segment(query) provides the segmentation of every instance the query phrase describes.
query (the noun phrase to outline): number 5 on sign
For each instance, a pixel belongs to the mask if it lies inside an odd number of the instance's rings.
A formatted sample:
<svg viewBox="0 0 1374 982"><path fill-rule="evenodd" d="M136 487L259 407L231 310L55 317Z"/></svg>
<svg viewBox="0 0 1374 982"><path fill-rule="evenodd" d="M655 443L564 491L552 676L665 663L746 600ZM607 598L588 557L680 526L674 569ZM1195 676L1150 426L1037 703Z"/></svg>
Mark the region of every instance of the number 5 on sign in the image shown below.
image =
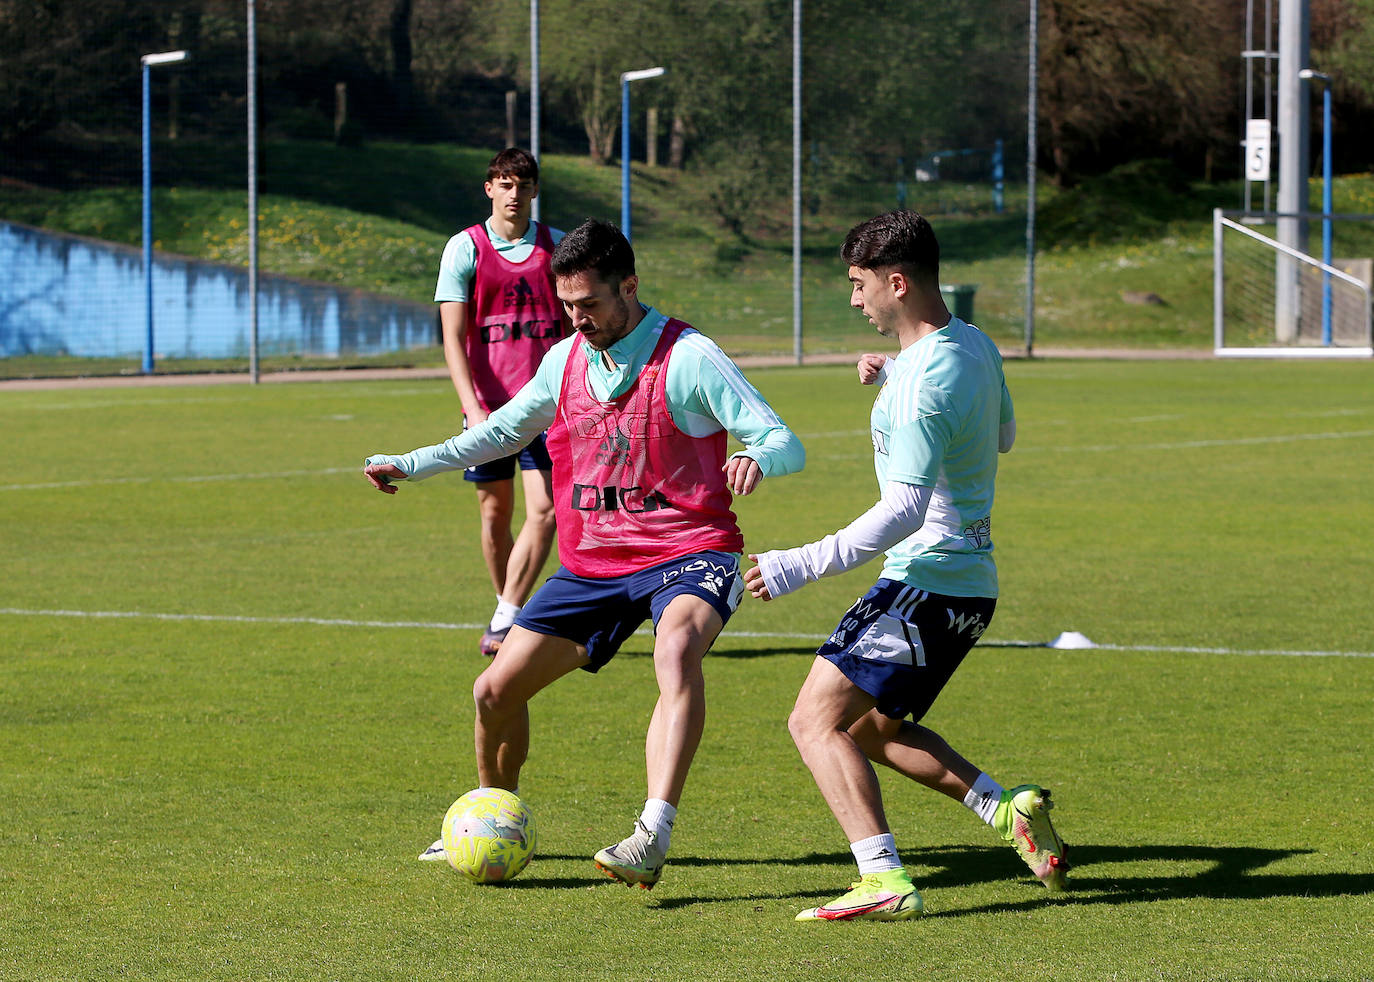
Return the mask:
<svg viewBox="0 0 1374 982"><path fill-rule="evenodd" d="M1266 119L1247 119L1245 147L1246 179L1252 181L1268 181L1270 174L1270 139L1271 131L1270 122Z"/></svg>

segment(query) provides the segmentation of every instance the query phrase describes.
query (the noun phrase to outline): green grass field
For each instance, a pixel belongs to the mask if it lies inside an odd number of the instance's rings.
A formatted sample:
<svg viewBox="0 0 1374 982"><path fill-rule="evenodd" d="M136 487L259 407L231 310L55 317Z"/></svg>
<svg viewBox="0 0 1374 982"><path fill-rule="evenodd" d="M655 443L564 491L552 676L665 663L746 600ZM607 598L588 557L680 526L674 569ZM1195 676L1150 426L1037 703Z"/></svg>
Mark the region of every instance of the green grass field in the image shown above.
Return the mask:
<svg viewBox="0 0 1374 982"><path fill-rule="evenodd" d="M484 663L474 649L492 595L476 547L474 497L456 474L380 496L357 473L365 453L407 449L448 436L458 417L450 386L439 380L0 392L0 422L12 461L0 498L0 980L859 979L1370 979L1374 964L1374 851L1369 780L1374 628L1368 605L1374 418L1368 363L1039 361L1008 363L1021 435L1002 467L996 523L1003 596L995 621L927 720L1002 782L1050 785L1076 867L1066 896L1051 900L1003 843L956 804L883 774L891 825L929 913L909 924L794 924L792 915L847 888L853 863L783 725L815 645L877 571L860 570L767 605L747 600L707 663L710 715L663 881L651 894L611 884L591 867L590 854L626 833L643 797L642 735L654 698L648 636L638 636L598 678L576 673L533 702L533 751L521 783L540 825L541 852L527 871L507 887L471 887L446 868L415 862L450 802L473 784L470 684ZM870 396L844 367L752 371L751 376L807 444L808 468L738 503L751 550L798 544L847 522L874 498L866 428ZM1038 645L1072 629L1103 647L1062 651Z"/></svg>

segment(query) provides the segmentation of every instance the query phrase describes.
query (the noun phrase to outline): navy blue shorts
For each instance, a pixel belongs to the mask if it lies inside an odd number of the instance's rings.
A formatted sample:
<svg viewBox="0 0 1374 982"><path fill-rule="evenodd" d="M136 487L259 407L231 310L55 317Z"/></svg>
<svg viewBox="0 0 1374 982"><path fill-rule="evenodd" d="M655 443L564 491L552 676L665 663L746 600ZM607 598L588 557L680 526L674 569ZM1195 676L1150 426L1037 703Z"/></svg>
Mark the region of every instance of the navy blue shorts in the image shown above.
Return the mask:
<svg viewBox="0 0 1374 982"><path fill-rule="evenodd" d="M546 448L545 434L541 433L536 439L516 454L464 469L464 480L476 483L510 480L514 478L517 462L521 470L533 470L552 471L552 463Z"/></svg>
<svg viewBox="0 0 1374 982"><path fill-rule="evenodd" d="M898 581L883 578L853 605L817 654L832 662L854 685L876 699L878 711L891 718L920 720L991 621L996 604L996 598L953 597L931 593Z"/></svg>
<svg viewBox="0 0 1374 982"><path fill-rule="evenodd" d="M561 566L535 593L517 616L515 624L536 633L568 639L586 648L590 663L583 668L594 673L612 658L623 643L650 617L656 626L669 601L684 593L706 599L726 623L740 602L744 586L737 555L713 550L688 555L625 576L606 578L579 577Z"/></svg>

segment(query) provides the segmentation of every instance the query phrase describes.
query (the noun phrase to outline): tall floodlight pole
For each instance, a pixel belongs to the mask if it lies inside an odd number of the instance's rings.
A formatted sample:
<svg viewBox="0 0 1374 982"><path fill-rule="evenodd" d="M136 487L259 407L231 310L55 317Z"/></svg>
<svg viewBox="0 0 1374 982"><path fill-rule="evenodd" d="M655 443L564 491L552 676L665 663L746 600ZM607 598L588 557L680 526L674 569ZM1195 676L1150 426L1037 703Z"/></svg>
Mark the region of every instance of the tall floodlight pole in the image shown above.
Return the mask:
<svg viewBox="0 0 1374 982"><path fill-rule="evenodd" d="M540 152L540 31L539 0L530 0L530 52L531 62L530 85L530 152L538 163ZM536 195L532 204L532 218L536 221L540 220L540 201Z"/></svg>
<svg viewBox="0 0 1374 982"><path fill-rule="evenodd" d="M803 364L802 337L802 89L802 0L793 0L793 88L792 92L793 128L792 167L793 175L792 204L793 238L793 326L794 360L797 365Z"/></svg>
<svg viewBox="0 0 1374 982"><path fill-rule="evenodd" d="M1036 217L1037 95L1038 33L1038 0L1031 0L1029 26L1027 137L1027 213L1026 236L1026 280L1024 342L1026 358L1033 355L1035 302L1035 221Z"/></svg>
<svg viewBox="0 0 1374 982"><path fill-rule="evenodd" d="M630 142L630 82L659 77L665 74L667 68L655 67L647 69L623 72L620 76L622 106L621 121L622 195L621 222L621 230L627 241L631 241Z"/></svg>
<svg viewBox="0 0 1374 982"><path fill-rule="evenodd" d="M1275 0L1265 0L1264 9L1265 24L1264 37L1264 48L1266 55L1264 62L1264 119L1273 120L1276 109L1274 102L1274 71L1277 59L1275 51L1273 4ZM1271 207L1272 189L1271 174L1266 173L1264 184L1264 210L1269 211Z"/></svg>
<svg viewBox="0 0 1374 982"><path fill-rule="evenodd" d="M145 276L145 345L142 363L142 373L151 375L154 370L153 258L153 220L151 202L151 133L150 64L145 56L142 62L142 227L143 265Z"/></svg>
<svg viewBox="0 0 1374 982"><path fill-rule="evenodd" d="M1309 43L1309 0L1279 0L1278 109L1279 169L1277 237L1280 244L1303 253L1307 252L1307 222L1302 216L1308 209L1307 201L1309 154L1309 116L1299 74L1308 63ZM1290 254L1281 252L1276 259L1275 310L1275 340L1281 344L1293 344L1298 338L1300 315L1300 266Z"/></svg>
<svg viewBox="0 0 1374 982"><path fill-rule="evenodd" d="M1332 169L1331 98L1331 79L1329 75L1310 69L1304 69L1299 72L1299 77L1304 80L1317 80L1323 82L1323 135L1322 148L1323 170L1322 219L1322 262L1327 269L1323 269L1322 315L1322 344L1328 347L1332 341L1332 301L1330 267L1332 263Z"/></svg>
<svg viewBox="0 0 1374 982"><path fill-rule="evenodd" d="M247 173L249 254L250 382L257 385L260 379L258 297L258 216L257 133L257 74L255 0L247 0Z"/></svg>
<svg viewBox="0 0 1374 982"><path fill-rule="evenodd" d="M185 61L189 57L186 50L169 51L141 56L142 92L142 226L145 291L146 334L142 366L143 374L153 374L154 364L153 250L152 171L150 69L154 66Z"/></svg>

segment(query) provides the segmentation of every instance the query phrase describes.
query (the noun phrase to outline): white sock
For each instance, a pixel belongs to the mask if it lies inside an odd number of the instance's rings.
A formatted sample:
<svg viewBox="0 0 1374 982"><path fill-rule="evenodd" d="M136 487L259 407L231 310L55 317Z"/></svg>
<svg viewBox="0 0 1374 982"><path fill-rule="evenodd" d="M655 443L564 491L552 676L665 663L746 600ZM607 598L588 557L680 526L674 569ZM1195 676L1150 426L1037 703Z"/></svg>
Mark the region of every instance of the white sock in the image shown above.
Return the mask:
<svg viewBox="0 0 1374 982"><path fill-rule="evenodd" d="M496 632L510 627L521 610L521 606L508 603L498 598L498 602L489 624L489 631Z"/></svg>
<svg viewBox="0 0 1374 982"><path fill-rule="evenodd" d="M883 833L852 843L850 847L858 865L860 875L886 872L902 868L892 833Z"/></svg>
<svg viewBox="0 0 1374 982"><path fill-rule="evenodd" d="M969 793L965 796L963 804L978 815L989 826L993 826L995 813L1004 793L1003 787L985 773L980 773Z"/></svg>
<svg viewBox="0 0 1374 982"><path fill-rule="evenodd" d="M666 852L669 845L672 827L677 813L676 807L661 799L647 799L640 816L640 822L650 831L656 833L656 843Z"/></svg>

